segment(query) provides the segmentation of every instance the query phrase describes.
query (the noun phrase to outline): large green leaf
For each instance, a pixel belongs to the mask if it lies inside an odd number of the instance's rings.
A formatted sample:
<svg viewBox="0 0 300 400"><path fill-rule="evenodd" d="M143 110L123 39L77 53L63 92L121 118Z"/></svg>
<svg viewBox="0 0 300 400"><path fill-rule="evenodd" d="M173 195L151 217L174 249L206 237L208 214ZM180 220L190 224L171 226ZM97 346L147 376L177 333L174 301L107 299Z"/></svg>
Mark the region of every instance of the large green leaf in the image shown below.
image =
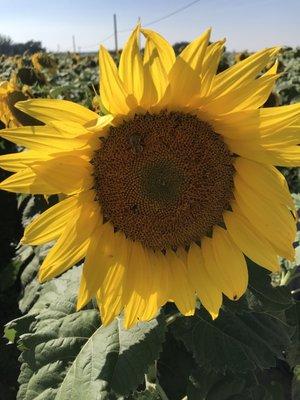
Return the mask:
<svg viewBox="0 0 300 400"><path fill-rule="evenodd" d="M290 327L285 324L280 320L270 315L264 313L250 312L245 312L238 314L227 309L221 311L220 315L214 322L205 310L200 310L194 317L186 318L182 318L174 323L173 330L175 335L183 341L188 349L192 352L199 366L210 370L221 371L230 370L236 372L251 370L258 368L268 368L276 365L276 358L283 358L282 352L287 349L290 344Z"/></svg>
<svg viewBox="0 0 300 400"><path fill-rule="evenodd" d="M220 373L213 371L208 371L204 369L198 369L193 371L189 378L189 382L187 390L189 400L227 400L232 396L241 393L245 387L245 380L244 378L234 374L228 374L224 375Z"/></svg>
<svg viewBox="0 0 300 400"><path fill-rule="evenodd" d="M19 380L20 386L19 399L29 400L38 398L47 400L54 398L55 393L65 374L70 364L78 354L84 344L97 328L100 324L98 310L87 310L76 312L75 307L75 296L61 299L59 299L53 303L36 317L37 320L32 332L20 336L20 345L25 349L22 354L21 359L23 362L23 372L20 376ZM25 392L25 397L21 394Z"/></svg>
<svg viewBox="0 0 300 400"><path fill-rule="evenodd" d="M101 326L88 340L72 364L65 377L54 400L80 400L84 398L91 400L103 399L113 392L124 395L129 393L136 388L142 382L143 378L149 367L158 357L164 339L165 327L164 318L162 314L158 318L146 323L140 323L130 330L124 330L122 318L114 321L107 327Z"/></svg>
<svg viewBox="0 0 300 400"><path fill-rule="evenodd" d="M249 290L251 294L247 298L250 309L258 311L268 312L272 313L276 313L287 309L293 305L294 303L289 290L287 287L282 286L272 287L271 282L270 273L248 259L247 261L249 276Z"/></svg>
<svg viewBox="0 0 300 400"><path fill-rule="evenodd" d="M296 400L300 398L300 365L297 365L294 369L294 376L292 384L292 400Z"/></svg>
<svg viewBox="0 0 300 400"><path fill-rule="evenodd" d="M128 397L126 397L126 400L162 400L161 396L155 388L150 388L140 392L135 392Z"/></svg>
<svg viewBox="0 0 300 400"><path fill-rule="evenodd" d="M19 378L20 388L17 400L29 400L80 399L87 398L92 400L113 393L127 394L136 389L140 384L150 365L154 363L161 350L165 332L165 319L163 314L148 323L141 323L129 330L125 330L121 319L113 321L108 327L100 326L99 310L90 305L82 311L76 312L76 299L81 268L77 266L60 277L41 285L35 300L28 314L8 324L6 328L7 338L11 341L17 340L19 348L23 350L21 356L22 368Z"/></svg>
<svg viewBox="0 0 300 400"><path fill-rule="evenodd" d="M191 354L187 350L183 343L179 340L176 340L172 334L169 331L166 336L166 340L164 344L163 349L157 364L158 370L158 379L168 398L174 400L181 400L187 392L188 379L191 372L196 366L196 364Z"/></svg>
<svg viewBox="0 0 300 400"><path fill-rule="evenodd" d="M294 306L286 311L286 315L288 323L291 325L295 327L295 331L292 337L292 341L291 345L288 350L287 355L287 360L291 368L292 368L297 365L300 365L300 309L300 302L296 302Z"/></svg>

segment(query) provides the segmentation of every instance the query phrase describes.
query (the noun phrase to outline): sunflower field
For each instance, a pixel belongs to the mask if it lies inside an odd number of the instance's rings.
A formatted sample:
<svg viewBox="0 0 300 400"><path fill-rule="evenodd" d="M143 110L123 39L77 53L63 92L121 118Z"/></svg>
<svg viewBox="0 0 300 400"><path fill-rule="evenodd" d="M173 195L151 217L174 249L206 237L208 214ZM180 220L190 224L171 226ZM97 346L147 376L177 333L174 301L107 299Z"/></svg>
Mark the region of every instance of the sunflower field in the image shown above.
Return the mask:
<svg viewBox="0 0 300 400"><path fill-rule="evenodd" d="M266 49L254 54L227 52L222 40L210 43L208 30L192 43L179 43L172 47L158 33L137 27L119 55L101 48L99 54L49 53L43 52L18 56L0 56L0 249L1 255L0 278L0 400L283 400L300 399L300 237L298 219L300 215L300 48ZM146 39L145 47L140 51L137 36L142 33Z"/></svg>

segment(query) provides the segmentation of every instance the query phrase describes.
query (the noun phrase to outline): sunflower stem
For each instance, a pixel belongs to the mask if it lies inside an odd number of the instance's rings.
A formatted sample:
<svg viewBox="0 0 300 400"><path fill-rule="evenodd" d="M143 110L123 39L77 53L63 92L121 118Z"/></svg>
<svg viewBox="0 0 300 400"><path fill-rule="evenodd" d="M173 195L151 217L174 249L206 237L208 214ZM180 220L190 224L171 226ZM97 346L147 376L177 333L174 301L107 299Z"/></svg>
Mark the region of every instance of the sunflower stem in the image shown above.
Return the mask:
<svg viewBox="0 0 300 400"><path fill-rule="evenodd" d="M145 374L145 379L146 389L150 389L151 388L157 391L157 392L162 400L169 400L165 392L158 381L157 376L157 364L155 360L155 363L150 366L146 375Z"/></svg>
<svg viewBox="0 0 300 400"><path fill-rule="evenodd" d="M286 274L281 278L280 286L285 286L287 285L289 281L292 277L294 275L295 269L290 269L292 270L288 270Z"/></svg>
<svg viewBox="0 0 300 400"><path fill-rule="evenodd" d="M166 319L166 325L168 326L174 322L178 317L181 317L181 314L180 313L176 313L172 315L167 318Z"/></svg>

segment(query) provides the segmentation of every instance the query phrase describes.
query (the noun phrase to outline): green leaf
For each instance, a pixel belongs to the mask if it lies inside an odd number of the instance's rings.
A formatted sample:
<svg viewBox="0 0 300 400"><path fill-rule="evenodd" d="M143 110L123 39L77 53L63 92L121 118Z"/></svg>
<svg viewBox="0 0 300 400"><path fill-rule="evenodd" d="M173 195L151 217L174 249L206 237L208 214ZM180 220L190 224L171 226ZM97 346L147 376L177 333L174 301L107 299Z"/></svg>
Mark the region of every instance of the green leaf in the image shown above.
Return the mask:
<svg viewBox="0 0 300 400"><path fill-rule="evenodd" d="M20 336L30 330L30 326L35 320L35 315L32 315L28 314L11 321L5 325L4 332L5 337L9 340L10 343L12 343L19 339Z"/></svg>
<svg viewBox="0 0 300 400"><path fill-rule="evenodd" d="M291 345L288 349L287 354L287 360L291 368L297 365L300 365L300 344L299 346L300 340L300 302L296 302L294 306L286 311L286 317L289 324L295 327L295 331L292 337L292 340Z"/></svg>
<svg viewBox="0 0 300 400"><path fill-rule="evenodd" d="M237 400L274 400L270 394L266 390L262 385L257 385L247 390L243 396L236 399Z"/></svg>
<svg viewBox="0 0 300 400"><path fill-rule="evenodd" d="M282 352L287 349L290 344L290 327L285 324L280 320L270 315L262 313L251 312L236 314L227 309L221 311L220 315L214 322L205 310L200 310L194 317L186 318L182 318L173 324L173 328L174 334L184 342L188 350L192 352L199 366L209 370L222 371L229 370L236 372L251 370L258 368L266 368L276 365L276 357L283 358Z"/></svg>
<svg viewBox="0 0 300 400"><path fill-rule="evenodd" d="M141 392L134 392L130 397L126 397L126 399L131 400L160 400L162 399L160 395L157 390L153 388L150 388L146 390Z"/></svg>
<svg viewBox="0 0 300 400"><path fill-rule="evenodd" d="M228 374L224 375L213 371L208 371L204 369L198 369L193 372L189 378L189 383L187 391L188 397L189 400L226 400L230 398L234 395L239 394L242 392L245 386L245 380L244 378L234 374Z"/></svg>
<svg viewBox="0 0 300 400"><path fill-rule="evenodd" d="M53 400L59 386L72 362L88 339L100 325L99 311L95 309L85 309L76 313L76 298L81 268L76 267L67 272L61 277L41 285L37 298L29 313L21 319L13 321L8 325L9 334L13 335L13 328L19 337L18 344L24 350L21 355L22 366L19 378L20 389L18 395L19 400Z"/></svg>
<svg viewBox="0 0 300 400"><path fill-rule="evenodd" d="M169 331L166 335L166 339L164 344L163 349L157 364L158 374L158 379L168 398L174 400L181 400L186 394L189 375L191 374L192 370L196 368L196 364L192 356L181 341L176 339Z"/></svg>
<svg viewBox="0 0 300 400"><path fill-rule="evenodd" d="M114 392L122 394L127 394L139 386L149 366L156 360L161 349L165 331L165 320L163 314L148 323L141 323L129 331L123 329L121 320L116 320L108 327L100 326L99 309L89 308L76 312L76 299L80 275L82 267L75 267L59 277L41 286L26 318L13 321L8 325L8 335L12 340L16 336L19 346L24 350L21 356L22 370L19 379L20 386L19 399L26 400L49 400L69 398L69 392L74 390L71 399L93 398L97 399L100 393L106 393L115 398ZM74 385L74 375L76 375L76 384Z"/></svg>
<svg viewBox="0 0 300 400"><path fill-rule="evenodd" d="M292 400L298 400L300 397L300 365L299 365L294 368L294 375L292 383Z"/></svg>
<svg viewBox="0 0 300 400"><path fill-rule="evenodd" d="M294 304L293 299L288 288L283 286L272 287L271 282L270 273L250 260L247 260L249 276L249 290L252 294L252 297L248 296L247 299L252 310L259 311L274 313L285 310L292 306Z"/></svg>
<svg viewBox="0 0 300 400"><path fill-rule="evenodd" d="M165 328L165 322L162 314L158 318L146 323L141 323L129 330L124 330L122 318L114 321L107 327L101 326L88 340L72 364L63 381L54 400L63 400L67 399L78 400L85 398L92 400L103 398L113 392L124 395L137 388L142 381L144 375L148 368L158 357L164 338Z"/></svg>

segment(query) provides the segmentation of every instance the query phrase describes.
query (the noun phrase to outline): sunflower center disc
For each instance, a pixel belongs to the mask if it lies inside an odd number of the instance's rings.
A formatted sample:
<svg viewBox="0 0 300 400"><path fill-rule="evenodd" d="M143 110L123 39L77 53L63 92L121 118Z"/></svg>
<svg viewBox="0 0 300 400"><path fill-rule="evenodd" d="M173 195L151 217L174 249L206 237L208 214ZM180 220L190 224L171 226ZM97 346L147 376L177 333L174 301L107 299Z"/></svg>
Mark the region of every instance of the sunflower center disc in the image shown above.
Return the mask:
<svg viewBox="0 0 300 400"><path fill-rule="evenodd" d="M109 220L117 230L123 231L129 239L139 241L149 248L158 249L174 248L196 242L211 232L213 226L222 222L222 214L228 207L233 195L233 183L234 169L230 152L220 136L213 131L211 126L192 115L178 112L168 112L164 111L156 114L137 115L131 120L116 127L111 127L108 135L100 149L95 152L92 162L94 166L95 189L105 220Z"/></svg>

